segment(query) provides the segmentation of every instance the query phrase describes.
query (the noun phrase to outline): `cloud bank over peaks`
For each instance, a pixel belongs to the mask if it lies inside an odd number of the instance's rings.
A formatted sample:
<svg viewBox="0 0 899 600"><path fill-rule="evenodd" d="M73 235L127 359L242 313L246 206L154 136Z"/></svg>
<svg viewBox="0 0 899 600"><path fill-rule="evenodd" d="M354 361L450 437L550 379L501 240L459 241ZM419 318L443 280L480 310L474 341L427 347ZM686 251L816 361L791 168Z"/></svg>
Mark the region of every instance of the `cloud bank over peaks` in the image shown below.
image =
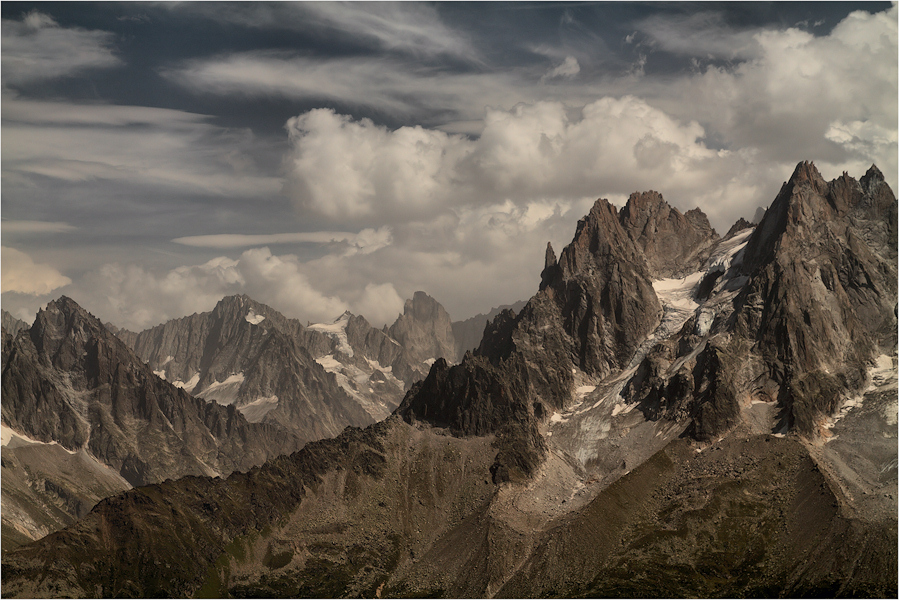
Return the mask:
<svg viewBox="0 0 899 600"><path fill-rule="evenodd" d="M183 266L159 274L136 265L107 264L86 276L84 285L74 286L68 293L104 320L119 326L138 331L184 315L211 310L222 297L235 294L245 294L282 312L287 316L315 322L332 320L348 309L355 312L364 308L369 319L393 319L404 303L391 284L370 284L352 291L347 300L323 291L305 274L303 263L294 255L273 255L267 247L245 250L236 260L221 256L198 265Z"/></svg>
<svg viewBox="0 0 899 600"><path fill-rule="evenodd" d="M511 201L521 207L533 202L579 200L586 197L620 197L641 189L660 189L685 209L714 206L711 216L733 221L744 213L744 203L751 202L750 213L758 203L755 186L740 182L740 174L750 156L709 148L702 142L706 130L696 122L681 122L636 96L603 97L575 111L560 102L522 103L509 110L488 109L482 134L476 139L415 126L390 130L367 119L356 120L328 109L316 109L290 119L287 125L290 147L286 162L286 191L300 209L339 223L352 223L368 227L432 219L461 209Z"/></svg>
<svg viewBox="0 0 899 600"><path fill-rule="evenodd" d="M56 268L44 263L36 263L28 254L10 247L1 247L0 252L2 260L2 293L10 292L34 296L46 295L57 289L72 283L71 279L59 272Z"/></svg>

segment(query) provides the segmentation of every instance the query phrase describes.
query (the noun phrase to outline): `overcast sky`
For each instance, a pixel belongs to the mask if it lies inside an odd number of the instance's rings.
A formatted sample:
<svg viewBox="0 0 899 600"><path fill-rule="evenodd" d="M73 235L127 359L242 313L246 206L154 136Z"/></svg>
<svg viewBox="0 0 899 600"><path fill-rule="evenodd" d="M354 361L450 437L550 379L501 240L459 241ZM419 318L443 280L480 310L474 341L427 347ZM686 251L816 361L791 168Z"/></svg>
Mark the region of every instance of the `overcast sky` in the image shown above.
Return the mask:
<svg viewBox="0 0 899 600"><path fill-rule="evenodd" d="M436 4L400 3L4 3L2 13L2 306L29 323L38 308L65 293L103 320L135 330L213 307L225 294L244 293L302 321L331 321L347 308L378 326L392 322L416 289L432 294L456 320L534 295L547 241L560 251L597 197L622 205L631 192L654 189L682 211L700 206L719 232L770 203L799 160L813 160L828 180L846 170L857 179L874 162L897 189L897 7L888 3L458 3Z"/></svg>

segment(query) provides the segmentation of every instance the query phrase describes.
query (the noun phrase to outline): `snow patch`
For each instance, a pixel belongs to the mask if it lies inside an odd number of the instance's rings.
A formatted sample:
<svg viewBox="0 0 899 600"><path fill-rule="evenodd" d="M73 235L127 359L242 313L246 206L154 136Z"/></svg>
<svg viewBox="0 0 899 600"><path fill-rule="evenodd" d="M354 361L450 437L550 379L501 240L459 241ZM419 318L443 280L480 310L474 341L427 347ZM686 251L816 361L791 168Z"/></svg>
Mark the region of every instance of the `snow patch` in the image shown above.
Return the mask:
<svg viewBox="0 0 899 600"><path fill-rule="evenodd" d="M636 407L638 403L634 402L629 404L616 404L612 412L612 417L616 416L620 414L628 414Z"/></svg>
<svg viewBox="0 0 899 600"><path fill-rule="evenodd" d="M322 356L315 359L316 362L322 366L325 370L330 372L339 371L344 365L340 362L335 359L332 354L327 354L329 355Z"/></svg>
<svg viewBox="0 0 899 600"><path fill-rule="evenodd" d="M222 382L215 382L211 384L205 389L194 396L208 400L212 400L222 405L226 406L232 404L236 401L240 387L244 380L244 373L238 373L231 375Z"/></svg>
<svg viewBox="0 0 899 600"><path fill-rule="evenodd" d="M175 386L184 389L186 392L191 393L199 382L200 373L196 373L186 382L178 380L171 382Z"/></svg>
<svg viewBox="0 0 899 600"><path fill-rule="evenodd" d="M575 395L580 398L582 398L596 389L596 385L587 385L583 386L579 386L575 391Z"/></svg>
<svg viewBox="0 0 899 600"><path fill-rule="evenodd" d="M349 312L345 312L332 323L318 324L309 325L308 329L326 334L336 340L338 345L338 350L349 357L353 357L355 353L349 344L346 332L346 327L351 316Z"/></svg>
<svg viewBox="0 0 899 600"><path fill-rule="evenodd" d="M569 420L566 418L564 418L560 412L556 412L551 416L550 421L553 423L565 423Z"/></svg>
<svg viewBox="0 0 899 600"><path fill-rule="evenodd" d="M370 375L355 365L347 365L340 362L330 354L315 359L326 371L334 375L337 383L348 395L358 402L361 406L374 420L379 421L389 416L391 411L365 394L372 394L370 383ZM402 384L386 370L382 369L387 380L399 384L399 390L403 389ZM368 360L369 366L378 365L377 361Z"/></svg>
<svg viewBox="0 0 899 600"><path fill-rule="evenodd" d="M696 335L703 337L708 334L714 321L715 314L703 309L697 317L695 328Z"/></svg>
<svg viewBox="0 0 899 600"><path fill-rule="evenodd" d="M245 318L246 321L251 324L257 325L266 319L264 315L257 315L253 309L251 308Z"/></svg>
<svg viewBox="0 0 899 600"><path fill-rule="evenodd" d="M153 371L154 374L158 377L164 380L166 380L165 370L159 370L157 371Z"/></svg>
<svg viewBox="0 0 899 600"><path fill-rule="evenodd" d="M890 387L895 387L897 382L897 370L891 356L883 354L877 357L873 365L869 366L868 377L870 382L865 391L867 393ZM827 419L823 425L823 429L831 429L847 414L853 409L864 404L864 394L859 396L847 399L841 406L838 413ZM894 395L892 399L883 406L884 418L889 426L895 426L899 420L899 399ZM830 441L837 438L831 437L826 441Z"/></svg>
<svg viewBox="0 0 899 600"><path fill-rule="evenodd" d="M48 442L43 442L29 437L10 428L5 425L0 424L0 446L7 446L12 443L14 446L27 445L44 445L48 446L59 445L56 441ZM69 450L61 445L59 446L69 454L77 454L77 451Z"/></svg>
<svg viewBox="0 0 899 600"><path fill-rule="evenodd" d="M751 235L754 231L754 228L750 228L741 231L728 240L721 242L709 259L709 263L708 272L712 273L719 272L725 272L733 266L738 266L742 263L743 251Z"/></svg>
<svg viewBox="0 0 899 600"><path fill-rule="evenodd" d="M424 364L429 368L435 363L437 359L435 358L431 358L424 360L423 363Z"/></svg>
<svg viewBox="0 0 899 600"><path fill-rule="evenodd" d="M247 421L253 423L262 421L266 414L278 406L279 398L275 395L259 398L237 409L243 414Z"/></svg>
<svg viewBox="0 0 899 600"><path fill-rule="evenodd" d="M869 371L870 383L866 391L872 391L890 383L895 383L897 378L897 368L894 366L892 357L884 354L877 357L873 366L869 367Z"/></svg>

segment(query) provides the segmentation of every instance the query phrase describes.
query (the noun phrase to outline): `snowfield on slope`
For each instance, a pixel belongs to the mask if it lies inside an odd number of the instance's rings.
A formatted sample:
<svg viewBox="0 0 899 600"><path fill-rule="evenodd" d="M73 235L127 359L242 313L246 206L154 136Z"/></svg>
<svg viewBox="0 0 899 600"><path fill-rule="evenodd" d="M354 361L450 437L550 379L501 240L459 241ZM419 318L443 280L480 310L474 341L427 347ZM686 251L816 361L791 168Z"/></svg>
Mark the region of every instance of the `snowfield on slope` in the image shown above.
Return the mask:
<svg viewBox="0 0 899 600"><path fill-rule="evenodd" d="M309 325L308 329L326 334L336 340L338 344L337 350L350 357L354 357L354 352L348 341L346 330L347 325L351 316L349 312L345 312L332 323L322 323Z"/></svg>

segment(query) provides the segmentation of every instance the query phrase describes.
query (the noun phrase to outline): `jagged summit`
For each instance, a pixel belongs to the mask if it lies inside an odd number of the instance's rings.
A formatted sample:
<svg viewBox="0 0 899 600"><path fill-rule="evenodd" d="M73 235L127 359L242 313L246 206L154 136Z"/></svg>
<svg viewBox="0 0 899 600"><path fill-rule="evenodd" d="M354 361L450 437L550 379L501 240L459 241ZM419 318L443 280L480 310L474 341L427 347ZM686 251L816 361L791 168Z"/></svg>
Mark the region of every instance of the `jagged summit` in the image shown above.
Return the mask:
<svg viewBox="0 0 899 600"><path fill-rule="evenodd" d="M718 236L710 224L706 215L697 207L684 214L668 204L658 192L651 191L631 194L619 216L622 226L642 251L653 278L665 278L677 276L695 271L709 256L713 245L717 242Z"/></svg>
<svg viewBox="0 0 899 600"><path fill-rule="evenodd" d="M452 359L455 355L455 344L450 316L440 303L423 291L416 291L411 299L405 300L403 313L388 329L389 336L405 348L409 355L409 365L415 365L424 361L433 361L440 357Z"/></svg>

